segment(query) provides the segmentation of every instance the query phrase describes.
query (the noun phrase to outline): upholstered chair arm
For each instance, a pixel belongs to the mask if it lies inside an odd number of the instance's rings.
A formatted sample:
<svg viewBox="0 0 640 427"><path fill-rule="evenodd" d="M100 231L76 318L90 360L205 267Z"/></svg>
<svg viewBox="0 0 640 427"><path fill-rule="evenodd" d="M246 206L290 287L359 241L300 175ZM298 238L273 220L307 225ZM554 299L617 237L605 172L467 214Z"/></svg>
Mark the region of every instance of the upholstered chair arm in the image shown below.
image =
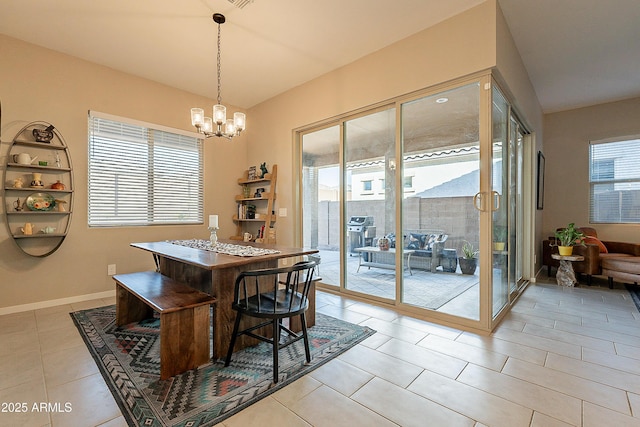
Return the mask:
<svg viewBox="0 0 640 427"><path fill-rule="evenodd" d="M629 254L635 256L640 256L640 244L631 243L623 242L617 242L603 241L603 243L606 247L609 253L620 253Z"/></svg>
<svg viewBox="0 0 640 427"><path fill-rule="evenodd" d="M551 257L551 254L558 253L557 246L555 246L555 240L547 239L548 240L543 240L542 244L542 248L543 260L542 265L558 267L559 262Z"/></svg>
<svg viewBox="0 0 640 427"><path fill-rule="evenodd" d="M581 262L574 262L573 264L575 271L581 273L589 275L595 275L600 274L600 265L599 254L600 250L598 245L590 244L582 246L578 245L574 246L573 253L575 255L579 255L584 256L585 260Z"/></svg>

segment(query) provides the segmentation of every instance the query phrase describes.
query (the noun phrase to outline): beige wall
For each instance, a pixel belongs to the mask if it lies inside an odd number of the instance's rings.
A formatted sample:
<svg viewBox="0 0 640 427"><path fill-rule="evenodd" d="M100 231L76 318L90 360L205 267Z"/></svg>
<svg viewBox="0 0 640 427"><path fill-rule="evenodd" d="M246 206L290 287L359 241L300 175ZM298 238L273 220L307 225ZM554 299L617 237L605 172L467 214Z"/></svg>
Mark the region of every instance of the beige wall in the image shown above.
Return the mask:
<svg viewBox="0 0 640 427"><path fill-rule="evenodd" d="M640 97L621 101L545 115L545 133L544 152L546 159L546 185L543 221L543 232L547 235L552 235L553 230L572 222L582 226L589 226L589 141L623 136L640 135ZM594 224L599 236L605 240L633 242L640 242L640 226L627 224L616 225L604 224Z"/></svg>
<svg viewBox="0 0 640 427"><path fill-rule="evenodd" d="M91 109L173 127L190 130L188 109L196 104L208 108L214 102L194 95L15 40L0 35L0 58L12 58L0 68L0 91L3 103L1 156L3 165L14 132L28 121L44 120L54 123L64 135L72 153L76 186L73 223L68 238L56 253L44 259L28 258L16 248L5 228L0 228L0 274L3 291L0 308L113 290L112 280L106 275L106 265L116 263L120 273L152 268L151 256L128 247L130 242L180 238L207 237L206 226L160 227L137 227L122 229L88 229L86 209L87 198L86 183L87 110ZM506 57L497 62L496 40L505 37L504 22L498 13L495 0L488 1L437 25L300 86L252 108L247 113L247 132L232 143L222 140L207 141L205 145L205 213L220 214L222 238L233 234L234 228L230 219L235 210L233 196L239 192L235 179L249 166L265 162L279 165L277 207L288 208L288 217L277 219L278 243L286 245L293 244L294 207L293 152L292 130L316 122L461 77L504 64L504 81L513 85L516 96L533 96L526 74L518 61L506 58L517 53L509 41L497 52ZM535 125L537 100L523 104L524 115L532 114Z"/></svg>
<svg viewBox="0 0 640 427"><path fill-rule="evenodd" d="M543 127L543 114L538 100L523 63L501 10L497 7L497 37L496 41L497 55L497 69L494 74L516 111L517 115L529 132L532 131L529 162L525 162L524 169L525 185L529 184L534 189L531 199L524 201L525 209L535 214L531 219L532 237L532 247L525 248L523 256L527 257L530 254L535 261L531 272L525 263L524 271L532 276L538 271L541 265L542 257L541 247L539 243L545 236L542 230L542 224L543 218L542 211L537 210L535 198L536 190L537 152L542 150L545 131Z"/></svg>
<svg viewBox="0 0 640 427"><path fill-rule="evenodd" d="M191 131L189 108L197 105L208 108L216 102L207 99L0 35L0 93L2 104L0 163L4 166L11 141L15 133L28 122L42 120L53 123L64 137L69 147L74 168L75 192L74 211L69 235L58 251L46 258L31 258L18 249L4 225L0 227L0 308L114 290L113 282L107 274L107 264L116 264L119 274L153 268L151 255L129 248L129 242L178 238L208 237L206 226L171 226L89 229L87 223L87 111L93 110ZM231 143L225 140L210 140L205 142L205 214L219 213L222 230L233 231L231 218L235 208L232 201L239 188L235 183L245 167L244 162L229 161L229 159L245 159L250 132ZM180 198L180 189L176 187L176 197ZM7 206L3 202L2 213Z"/></svg>
<svg viewBox="0 0 640 427"><path fill-rule="evenodd" d="M279 163L279 190L277 206L287 207L290 214L287 218L278 218L278 242L293 245L293 233L285 231L293 228L294 183L292 179L293 159L293 139L292 130L304 126L457 78L491 68L496 65L495 52L495 1L488 1L463 13L343 67L271 99L249 110L248 118L254 131L250 140L249 161L257 164L262 161Z"/></svg>
<svg viewBox="0 0 640 427"><path fill-rule="evenodd" d="M542 127L542 113L534 91L497 2L490 0L439 24L365 57L355 62L271 99L249 110L249 115L255 136L250 139L249 160L254 163L279 160L279 185L278 206L284 206L293 211L295 189L291 174L293 167L293 139L292 130L371 105L377 104L391 98L410 93L483 70L497 69L500 82L512 100L517 100L516 107L530 129L537 131L536 151L541 147ZM278 218L279 242L293 244L293 234L284 232L294 227L293 217ZM537 213L538 222L541 223L541 215Z"/></svg>

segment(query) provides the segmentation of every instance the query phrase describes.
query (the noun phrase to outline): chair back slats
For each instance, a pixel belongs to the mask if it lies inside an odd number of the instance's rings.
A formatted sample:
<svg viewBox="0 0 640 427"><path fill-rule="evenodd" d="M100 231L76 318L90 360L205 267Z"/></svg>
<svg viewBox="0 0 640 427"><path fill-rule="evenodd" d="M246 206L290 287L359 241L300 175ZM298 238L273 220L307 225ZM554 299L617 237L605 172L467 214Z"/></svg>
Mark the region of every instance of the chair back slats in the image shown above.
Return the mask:
<svg viewBox="0 0 640 427"><path fill-rule="evenodd" d="M294 312L302 309L308 305L308 294L311 288L316 265L316 261L303 261L288 267L283 267L246 271L241 273L236 279L234 293L234 303L245 310L250 310L259 313L281 313Z"/></svg>
<svg viewBox="0 0 640 427"><path fill-rule="evenodd" d="M233 310L237 311L236 318L224 365L229 367L237 337L243 335L272 344L273 350L273 382L277 383L279 379L278 369L278 354L280 349L303 339L306 359L307 363L311 362L311 354L305 314L309 307L308 295L313 285L313 277L316 267L316 261L303 261L289 267L273 268L241 272L235 280ZM255 321L240 329L243 316L263 319L259 322ZM300 332L294 331L291 322L299 316ZM271 334L260 333L261 329L271 326Z"/></svg>

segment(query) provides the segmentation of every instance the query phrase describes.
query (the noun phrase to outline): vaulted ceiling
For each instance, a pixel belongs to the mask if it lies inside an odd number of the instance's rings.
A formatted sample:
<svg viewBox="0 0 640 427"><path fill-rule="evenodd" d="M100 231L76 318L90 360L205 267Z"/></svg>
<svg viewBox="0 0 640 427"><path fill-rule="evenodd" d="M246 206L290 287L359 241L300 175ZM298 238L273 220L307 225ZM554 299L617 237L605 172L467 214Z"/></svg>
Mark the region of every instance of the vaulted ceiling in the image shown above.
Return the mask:
<svg viewBox="0 0 640 427"><path fill-rule="evenodd" d="M444 1L440 0L253 0L241 9L234 4L241 0L94 0L22 0L0 2L0 33L129 73L212 98L216 97L216 25L210 17L215 12L223 13L228 20L222 27L222 97L225 103L247 108L433 25L483 2L479 0ZM640 3L636 0L535 0L499 0L507 21L544 111L549 112L640 96Z"/></svg>

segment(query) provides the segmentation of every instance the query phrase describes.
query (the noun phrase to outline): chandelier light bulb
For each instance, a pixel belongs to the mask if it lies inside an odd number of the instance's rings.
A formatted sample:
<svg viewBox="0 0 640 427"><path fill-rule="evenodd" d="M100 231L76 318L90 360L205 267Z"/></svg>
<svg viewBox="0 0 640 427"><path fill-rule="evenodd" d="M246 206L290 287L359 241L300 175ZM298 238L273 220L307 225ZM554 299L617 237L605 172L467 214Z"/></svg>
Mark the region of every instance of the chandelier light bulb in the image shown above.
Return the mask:
<svg viewBox="0 0 640 427"><path fill-rule="evenodd" d="M196 127L202 126L204 123L204 110L201 108L191 108L191 117L192 125Z"/></svg>
<svg viewBox="0 0 640 427"><path fill-rule="evenodd" d="M213 106L213 120L217 125L221 125L225 123L226 121L226 107L223 105L218 104Z"/></svg>
<svg viewBox="0 0 640 427"><path fill-rule="evenodd" d="M236 128L233 119L228 119L226 120L225 129L225 133L229 135L232 135L236 133Z"/></svg>
<svg viewBox="0 0 640 427"><path fill-rule="evenodd" d="M211 118L209 117L205 117L204 119L204 123L202 126L202 130L204 134L213 132L213 122Z"/></svg>
<svg viewBox="0 0 640 427"><path fill-rule="evenodd" d="M238 133L244 130L246 125L246 115L243 113L239 112L235 112L234 115L234 120L235 128Z"/></svg>

